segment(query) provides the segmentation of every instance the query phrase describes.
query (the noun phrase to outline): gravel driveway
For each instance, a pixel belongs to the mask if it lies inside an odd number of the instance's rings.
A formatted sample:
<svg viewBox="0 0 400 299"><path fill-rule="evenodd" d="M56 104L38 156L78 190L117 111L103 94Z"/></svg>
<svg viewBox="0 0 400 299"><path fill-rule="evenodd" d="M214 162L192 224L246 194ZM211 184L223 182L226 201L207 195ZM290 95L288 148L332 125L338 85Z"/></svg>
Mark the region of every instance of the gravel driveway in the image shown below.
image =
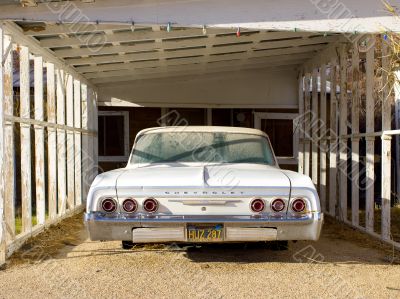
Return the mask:
<svg viewBox="0 0 400 299"><path fill-rule="evenodd" d="M0 298L144 298L155 297L178 298L198 297L209 298L233 298L254 297L277 298L400 298L400 275L399 254L359 233L330 221L325 224L323 235L319 242L303 242L291 243L287 251L274 251L263 244L243 245L220 245L193 247L154 245L138 246L132 250L122 250L119 242L90 242L82 226L81 214L51 229L29 243L11 259L6 269L0 272Z"/></svg>

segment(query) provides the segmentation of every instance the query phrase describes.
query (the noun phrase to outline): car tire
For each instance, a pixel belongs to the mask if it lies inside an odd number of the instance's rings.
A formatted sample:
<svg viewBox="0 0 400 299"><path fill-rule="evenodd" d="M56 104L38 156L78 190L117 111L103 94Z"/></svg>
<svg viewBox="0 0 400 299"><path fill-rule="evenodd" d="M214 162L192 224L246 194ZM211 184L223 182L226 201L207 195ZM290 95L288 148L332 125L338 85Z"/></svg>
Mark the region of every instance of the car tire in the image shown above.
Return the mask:
<svg viewBox="0 0 400 299"><path fill-rule="evenodd" d="M275 251L279 251L288 250L289 244L288 246L288 241L274 241L270 243L270 248Z"/></svg>
<svg viewBox="0 0 400 299"><path fill-rule="evenodd" d="M134 243L131 241L122 241L122 249L128 250L133 248L134 247Z"/></svg>

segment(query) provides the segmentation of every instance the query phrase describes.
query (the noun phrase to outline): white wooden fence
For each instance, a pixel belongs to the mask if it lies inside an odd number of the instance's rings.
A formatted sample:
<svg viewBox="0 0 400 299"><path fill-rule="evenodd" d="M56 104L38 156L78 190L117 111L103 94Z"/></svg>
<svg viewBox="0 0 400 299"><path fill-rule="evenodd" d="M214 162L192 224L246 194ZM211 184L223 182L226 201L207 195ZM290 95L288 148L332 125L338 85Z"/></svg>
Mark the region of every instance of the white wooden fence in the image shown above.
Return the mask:
<svg viewBox="0 0 400 299"><path fill-rule="evenodd" d="M3 25L0 29L0 53L3 61L0 67L0 138L0 264L27 239L67 216L82 211L84 200L91 182L97 172L96 134L97 128L96 92L93 87L73 70L63 64L14 27Z"/></svg>
<svg viewBox="0 0 400 299"><path fill-rule="evenodd" d="M299 171L311 177L319 192L323 211L333 217L399 248L400 244L392 239L391 230L391 201L398 200L398 189L392 188L393 174L391 170L392 156L392 136L400 134L400 130L392 129L393 103L398 108L400 99L398 91L395 96L392 86L399 83L389 79L391 75L386 70L392 70L390 64L391 53L390 40L387 36L374 36L354 38L353 43L337 44L323 52L304 66L299 77L299 100L301 117L299 125L301 134L299 161ZM375 152L375 142L380 142L381 152ZM379 197L373 189L377 184L381 189ZM381 211L379 229L377 229L377 212ZM327 101L327 81L329 81L330 93L329 101ZM365 155L360 153L360 143L362 142ZM379 160L381 169L373 169ZM360 202L365 203L365 208L360 208ZM374 184L376 178L380 181ZM362 193L363 199L359 201Z"/></svg>

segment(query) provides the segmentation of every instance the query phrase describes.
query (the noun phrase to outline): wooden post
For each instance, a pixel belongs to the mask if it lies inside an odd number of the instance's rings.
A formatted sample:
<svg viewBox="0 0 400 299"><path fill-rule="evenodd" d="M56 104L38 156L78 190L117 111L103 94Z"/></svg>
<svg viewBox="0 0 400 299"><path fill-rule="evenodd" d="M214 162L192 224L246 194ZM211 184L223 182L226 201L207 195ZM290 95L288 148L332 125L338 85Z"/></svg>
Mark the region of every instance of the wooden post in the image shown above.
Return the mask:
<svg viewBox="0 0 400 299"><path fill-rule="evenodd" d="M68 130L66 131L67 139L67 210L73 210L75 206L75 171L74 166L75 162L74 147L74 131ZM73 82L73 78L70 74L66 74L66 123L68 127L74 127L74 99Z"/></svg>
<svg viewBox="0 0 400 299"><path fill-rule="evenodd" d="M57 157L58 197L58 214L61 215L66 212L66 201L67 197L66 190L66 145L65 129L61 128L57 128ZM61 125L65 125L65 87L64 85L65 79L63 70L57 69L56 72L56 76L57 80L56 89L57 115L57 124Z"/></svg>
<svg viewBox="0 0 400 299"><path fill-rule="evenodd" d="M320 158L320 196L322 211L326 212L326 200L327 178L327 154L326 156L327 148L326 132L327 128L327 120L326 97L326 65L322 64L320 71L320 76L321 80L320 87L321 85L320 100L320 111L321 129L319 134L320 144L319 150Z"/></svg>
<svg viewBox="0 0 400 299"><path fill-rule="evenodd" d="M54 220L57 215L57 152L56 135L56 131L55 127L49 126L47 127L48 135L47 145L48 157L48 201L49 219ZM56 106L55 83L55 71L54 64L48 62L46 66L47 70L47 119L50 124L56 124Z"/></svg>
<svg viewBox="0 0 400 299"><path fill-rule="evenodd" d="M312 179L313 183L317 186L318 182L318 136L317 138L318 130L319 117L318 110L318 69L314 68L312 74L312 100L311 129L311 133L312 155Z"/></svg>
<svg viewBox="0 0 400 299"><path fill-rule="evenodd" d="M367 231L372 232L374 229L374 158L374 137L366 137L366 227ZM370 133L374 132L374 105L375 103L373 95L374 87L374 70L375 60L374 62L375 40L371 35L367 45L368 49L366 55L366 132Z"/></svg>
<svg viewBox="0 0 400 299"><path fill-rule="evenodd" d="M347 156L347 139L341 136L347 135L347 68L347 55L346 46L342 46L340 53L340 82L339 119L340 123L339 128L340 128L339 135L340 133L339 146L339 156L340 162L339 171L339 194L340 200L339 219L343 220L347 219Z"/></svg>
<svg viewBox="0 0 400 299"><path fill-rule="evenodd" d="M332 58L330 66L330 80L331 84L330 89L330 130L329 163L329 169L330 173L329 178L329 213L332 217L336 215L337 193L337 161L338 135L337 125L338 127L337 118L337 106L336 89L337 83L336 76L337 62L336 58Z"/></svg>
<svg viewBox="0 0 400 299"><path fill-rule="evenodd" d="M395 95L395 126L398 131L400 128L400 71L396 71L395 74L395 83L394 81L395 87L394 86ZM400 137L398 134L396 137L396 148L395 146L396 154L396 176L397 180L396 185L396 191L397 203L400 203Z"/></svg>
<svg viewBox="0 0 400 299"><path fill-rule="evenodd" d="M383 240L390 240L391 210L391 136L387 135L382 135L382 162L381 185L382 214L381 217L381 232ZM385 41L382 37L382 67L383 71L382 76L382 84L383 86L381 95L382 97L382 131L389 130L391 129L391 99L388 76L388 72L390 67L389 62L389 48L388 41Z"/></svg>
<svg viewBox="0 0 400 299"><path fill-rule="evenodd" d="M91 88L92 102L92 108L93 106L92 113L93 111L92 118L93 122L92 131L96 133L92 135L93 137L93 158L94 164L92 176L90 183L92 183L92 182L98 174L99 165L98 164L98 134L97 136L98 128L98 118L97 97L97 93L92 89Z"/></svg>
<svg viewBox="0 0 400 299"><path fill-rule="evenodd" d="M15 164L14 126L13 122L4 120L4 160L3 164L4 170L4 190L5 208L4 206L5 213L6 243L9 244L14 240L15 236L15 170L14 172ZM12 116L14 113L14 101L13 97L14 93L13 88L13 57L12 44L10 36L4 35L4 42L5 40L4 48L6 49L10 47L10 51L5 54L4 69L4 105L3 107L5 116Z"/></svg>
<svg viewBox="0 0 400 299"><path fill-rule="evenodd" d="M304 174L308 176L310 176L310 151L311 147L310 142L310 128L311 130L310 119L311 104L310 95L311 97L310 90L310 84L311 78L309 73L306 73L305 78L305 102L304 123L304 132L305 136L304 145Z"/></svg>
<svg viewBox="0 0 400 299"><path fill-rule="evenodd" d="M90 136L86 133L82 137L82 175L83 193L83 197L86 198L89 189L89 185L88 180L90 167L89 158L89 140ZM82 128L86 130L90 129L89 128L88 119L88 92L86 84L81 84L81 96L82 118Z"/></svg>
<svg viewBox="0 0 400 299"><path fill-rule="evenodd" d="M360 74L359 65L360 61L359 56L358 40L353 44L352 63L352 107L351 112L352 134L359 134L359 125L360 105L361 101L360 94L360 86L359 82L360 78ZM352 208L352 224L358 227L359 223L359 187L360 189L359 180L359 144L360 138L352 136L352 154L351 152L352 159L352 198L351 202Z"/></svg>
<svg viewBox="0 0 400 299"><path fill-rule="evenodd" d="M3 106L4 105L0 104L0 268L5 264L6 252L6 234L4 206L5 205L4 190L4 183L5 185L4 177L5 173L4 172L3 162L4 152L4 131L3 133L4 125L4 115ZM0 64L0 103L4 103L4 68L3 63ZM3 29L4 28L0 27L0 46L1 62L2 62L3 58L4 52L4 34Z"/></svg>
<svg viewBox="0 0 400 299"><path fill-rule="evenodd" d="M299 73L298 82L298 94L299 114L300 116L298 120L297 127L297 131L299 132L299 136L300 142L299 140L298 161L298 172L302 174L304 174L304 137L305 139L304 132L304 92L303 77L303 73L301 72Z"/></svg>
<svg viewBox="0 0 400 299"><path fill-rule="evenodd" d="M36 186L36 207L37 223L42 226L45 222L45 190L44 155L44 127L39 125L35 125L35 160ZM43 59L40 55L34 58L34 94L35 120L42 121L44 120L43 99Z"/></svg>
<svg viewBox="0 0 400 299"><path fill-rule="evenodd" d="M75 131L74 143L75 145L75 203L78 208L82 203L82 149L81 132ZM81 82L78 80L74 80L74 128L81 128Z"/></svg>
<svg viewBox="0 0 400 299"><path fill-rule="evenodd" d="M25 123L20 123L21 151L21 190L22 212L22 232L27 233L31 232L32 226L32 196L31 192L32 188L31 184L31 142L30 125ZM27 47L21 45L20 56L20 117L30 119L30 70L29 51Z"/></svg>

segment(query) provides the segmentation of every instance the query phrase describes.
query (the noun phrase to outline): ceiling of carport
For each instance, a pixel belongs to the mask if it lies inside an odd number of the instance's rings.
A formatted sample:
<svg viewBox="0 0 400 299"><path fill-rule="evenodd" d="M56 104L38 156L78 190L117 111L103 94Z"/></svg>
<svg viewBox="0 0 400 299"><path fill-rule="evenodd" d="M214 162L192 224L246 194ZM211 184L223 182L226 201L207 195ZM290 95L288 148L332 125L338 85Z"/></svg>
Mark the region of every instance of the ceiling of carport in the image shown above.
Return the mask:
<svg viewBox="0 0 400 299"><path fill-rule="evenodd" d="M298 65L313 57L329 45L342 39L342 35L304 32L289 32L241 30L239 37L235 29L185 28L172 27L170 31L164 26L145 27L141 26L110 24L56 24L16 22L23 29L24 34L37 40L41 47L49 49L56 56L72 67L79 73L95 84L151 78L236 70L254 68L262 68L271 66Z"/></svg>

